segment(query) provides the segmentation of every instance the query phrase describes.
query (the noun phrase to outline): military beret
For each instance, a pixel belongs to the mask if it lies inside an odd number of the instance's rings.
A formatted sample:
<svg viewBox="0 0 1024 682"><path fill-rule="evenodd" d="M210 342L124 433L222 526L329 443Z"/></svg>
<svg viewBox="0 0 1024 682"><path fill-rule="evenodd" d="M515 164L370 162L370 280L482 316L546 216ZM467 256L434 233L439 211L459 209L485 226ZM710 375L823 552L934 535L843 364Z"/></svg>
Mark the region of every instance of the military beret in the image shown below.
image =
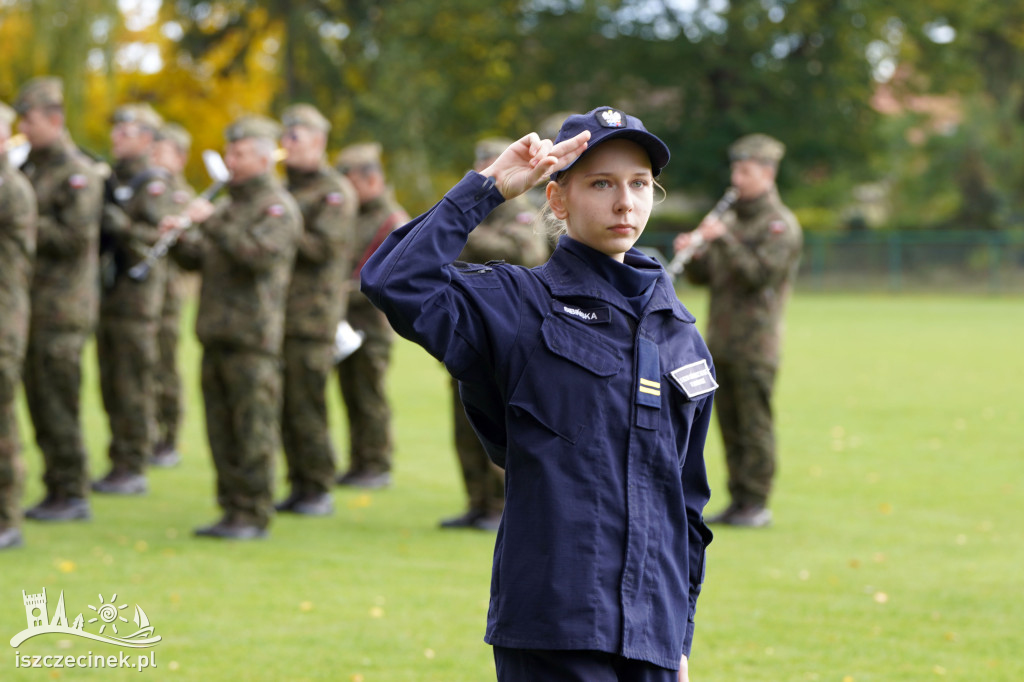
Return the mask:
<svg viewBox="0 0 1024 682"><path fill-rule="evenodd" d="M0 102L0 124L4 124L11 125L17 117L17 113L13 108L2 102Z"/></svg>
<svg viewBox="0 0 1024 682"><path fill-rule="evenodd" d="M290 106L283 111L281 120L284 127L301 126L326 133L330 131L331 127L331 123L322 115L320 111L310 104L301 103Z"/></svg>
<svg viewBox="0 0 1024 682"><path fill-rule="evenodd" d="M64 102L63 89L63 83L60 78L49 76L32 78L24 84L18 94L14 107L18 114L23 115L34 108L63 107Z"/></svg>
<svg viewBox="0 0 1024 682"><path fill-rule="evenodd" d="M280 138L281 128L277 122L266 117L254 115L248 115L235 120L225 131L225 139L229 144L247 138L263 138L276 141Z"/></svg>
<svg viewBox="0 0 1024 682"><path fill-rule="evenodd" d="M163 124L163 118L147 103L131 103L120 106L116 109L112 117L113 124L124 123L136 123L153 131L158 131Z"/></svg>
<svg viewBox="0 0 1024 682"><path fill-rule="evenodd" d="M475 148L475 157L477 161L481 161L496 158L502 154L514 141L506 138L485 138L478 141Z"/></svg>
<svg viewBox="0 0 1024 682"><path fill-rule="evenodd" d="M758 133L744 136L735 141L729 148L729 157L730 161L753 160L772 165L778 165L785 153L785 144L767 135Z"/></svg>
<svg viewBox="0 0 1024 682"><path fill-rule="evenodd" d="M188 131L181 126L175 123L165 123L157 132L157 139L170 141L181 150L186 152L191 148L192 138Z"/></svg>
<svg viewBox="0 0 1024 682"><path fill-rule="evenodd" d="M354 168L381 167L382 146L377 142L360 143L347 146L340 151L336 159L335 164L338 170L344 173Z"/></svg>

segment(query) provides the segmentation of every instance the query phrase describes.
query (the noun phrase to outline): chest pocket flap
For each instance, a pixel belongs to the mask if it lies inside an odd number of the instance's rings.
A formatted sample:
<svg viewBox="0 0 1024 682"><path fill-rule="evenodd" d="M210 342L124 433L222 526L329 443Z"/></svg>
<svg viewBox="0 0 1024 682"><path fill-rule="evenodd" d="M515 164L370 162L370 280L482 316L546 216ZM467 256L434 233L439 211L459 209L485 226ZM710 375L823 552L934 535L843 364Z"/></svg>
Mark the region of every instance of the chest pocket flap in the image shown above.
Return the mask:
<svg viewBox="0 0 1024 682"><path fill-rule="evenodd" d="M622 363L621 355L598 335L586 328L549 316L542 324L541 330L545 345L553 353L599 376L607 377L618 373Z"/></svg>

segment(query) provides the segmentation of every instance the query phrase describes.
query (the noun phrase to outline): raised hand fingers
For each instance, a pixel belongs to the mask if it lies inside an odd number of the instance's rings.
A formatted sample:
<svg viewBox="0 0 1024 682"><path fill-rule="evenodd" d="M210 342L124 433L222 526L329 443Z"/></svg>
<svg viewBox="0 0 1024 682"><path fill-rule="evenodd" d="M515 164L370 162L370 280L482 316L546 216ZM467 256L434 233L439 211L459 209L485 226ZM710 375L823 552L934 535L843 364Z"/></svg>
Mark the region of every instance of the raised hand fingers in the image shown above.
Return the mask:
<svg viewBox="0 0 1024 682"><path fill-rule="evenodd" d="M549 172L554 172L563 168L574 162L586 150L588 141L591 134L587 129L572 138L563 141L552 147L549 153L549 157L554 158L555 162Z"/></svg>

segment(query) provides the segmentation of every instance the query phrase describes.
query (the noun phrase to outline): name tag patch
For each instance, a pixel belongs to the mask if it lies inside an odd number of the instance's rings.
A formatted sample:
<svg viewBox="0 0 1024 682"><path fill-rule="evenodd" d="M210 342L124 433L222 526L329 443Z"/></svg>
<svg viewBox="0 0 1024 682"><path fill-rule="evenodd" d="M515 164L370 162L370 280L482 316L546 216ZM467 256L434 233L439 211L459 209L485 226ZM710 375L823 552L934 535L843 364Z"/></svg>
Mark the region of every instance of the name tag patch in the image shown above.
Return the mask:
<svg viewBox="0 0 1024 682"><path fill-rule="evenodd" d="M674 370L670 374L673 380L680 386L689 399L692 399L711 392L719 386L712 376L706 360L702 359L700 361L688 364Z"/></svg>
<svg viewBox="0 0 1024 682"><path fill-rule="evenodd" d="M610 322L610 311L608 307L590 308L582 308L557 301L553 301L553 310L557 313L575 318L590 324L600 324Z"/></svg>

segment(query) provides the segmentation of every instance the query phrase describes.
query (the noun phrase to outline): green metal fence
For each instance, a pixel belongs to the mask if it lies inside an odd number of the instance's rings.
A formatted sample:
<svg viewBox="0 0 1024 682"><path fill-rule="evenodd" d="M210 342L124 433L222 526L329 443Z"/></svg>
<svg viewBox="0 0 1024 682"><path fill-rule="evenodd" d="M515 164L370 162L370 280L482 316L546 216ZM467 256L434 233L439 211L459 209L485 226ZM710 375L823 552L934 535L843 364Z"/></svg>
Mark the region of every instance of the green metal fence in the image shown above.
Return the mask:
<svg viewBox="0 0 1024 682"><path fill-rule="evenodd" d="M804 290L848 290L978 292L1017 294L1024 293L1024 230L1001 231L935 230L805 232L803 254L799 274L799 287ZM657 248L667 255L671 254L672 234L653 233L642 239L642 244Z"/></svg>

